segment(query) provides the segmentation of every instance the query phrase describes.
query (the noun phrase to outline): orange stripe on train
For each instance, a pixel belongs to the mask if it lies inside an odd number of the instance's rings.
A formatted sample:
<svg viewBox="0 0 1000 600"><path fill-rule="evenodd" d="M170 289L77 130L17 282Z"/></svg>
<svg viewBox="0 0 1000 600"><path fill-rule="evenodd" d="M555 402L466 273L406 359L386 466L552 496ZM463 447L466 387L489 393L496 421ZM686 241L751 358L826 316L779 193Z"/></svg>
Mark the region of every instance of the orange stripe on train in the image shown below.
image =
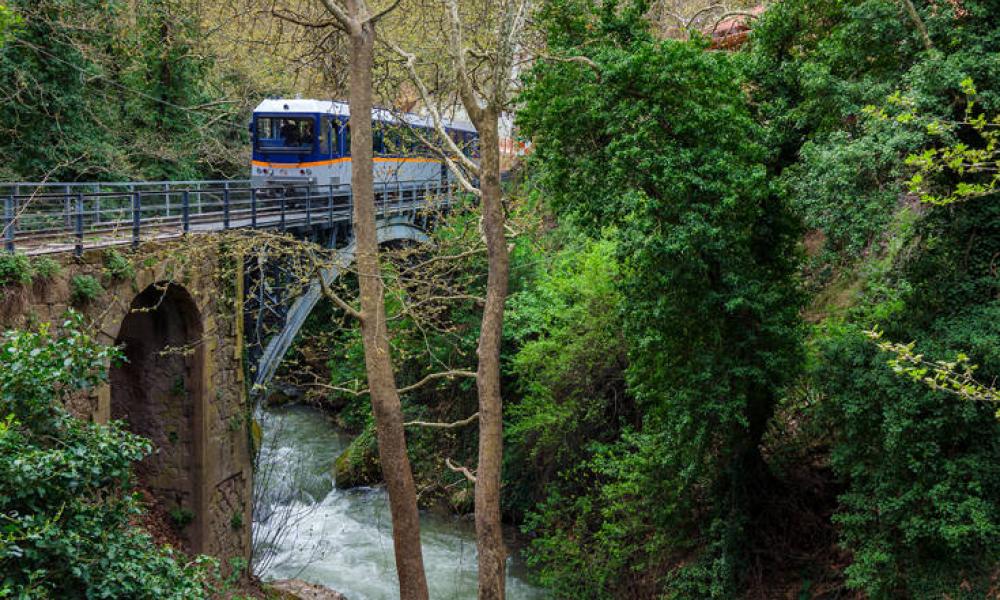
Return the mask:
<svg viewBox="0 0 1000 600"><path fill-rule="evenodd" d="M298 163L274 163L255 160L251 161L253 166L270 168L297 169L312 167L329 165L346 162L351 162L351 157L343 157L341 158L323 161ZM375 157L373 161L384 163L439 163L440 159L430 158L381 157Z"/></svg>

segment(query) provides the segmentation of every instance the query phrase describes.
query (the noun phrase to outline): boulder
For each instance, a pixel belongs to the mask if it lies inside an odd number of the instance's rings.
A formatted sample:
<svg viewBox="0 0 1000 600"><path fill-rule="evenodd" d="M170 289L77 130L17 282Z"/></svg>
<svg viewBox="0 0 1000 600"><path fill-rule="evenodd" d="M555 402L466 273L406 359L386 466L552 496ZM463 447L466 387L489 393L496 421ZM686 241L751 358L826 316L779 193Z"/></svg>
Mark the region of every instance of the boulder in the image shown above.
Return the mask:
<svg viewBox="0 0 1000 600"><path fill-rule="evenodd" d="M277 592L282 600L347 600L345 596L337 592L320 585L314 584L298 579L288 579L270 582L266 585L272 591Z"/></svg>

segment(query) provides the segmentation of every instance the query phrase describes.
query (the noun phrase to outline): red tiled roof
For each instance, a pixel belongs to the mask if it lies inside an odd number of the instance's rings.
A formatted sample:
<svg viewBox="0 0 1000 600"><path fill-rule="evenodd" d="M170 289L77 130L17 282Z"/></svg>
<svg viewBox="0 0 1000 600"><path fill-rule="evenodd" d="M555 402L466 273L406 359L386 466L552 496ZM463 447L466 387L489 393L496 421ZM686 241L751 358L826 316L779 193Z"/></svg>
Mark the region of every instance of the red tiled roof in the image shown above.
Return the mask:
<svg viewBox="0 0 1000 600"><path fill-rule="evenodd" d="M758 6L748 10L743 14L735 15L722 20L711 30L706 32L711 36L711 49L736 49L748 40L752 19L761 15L765 10L765 6Z"/></svg>

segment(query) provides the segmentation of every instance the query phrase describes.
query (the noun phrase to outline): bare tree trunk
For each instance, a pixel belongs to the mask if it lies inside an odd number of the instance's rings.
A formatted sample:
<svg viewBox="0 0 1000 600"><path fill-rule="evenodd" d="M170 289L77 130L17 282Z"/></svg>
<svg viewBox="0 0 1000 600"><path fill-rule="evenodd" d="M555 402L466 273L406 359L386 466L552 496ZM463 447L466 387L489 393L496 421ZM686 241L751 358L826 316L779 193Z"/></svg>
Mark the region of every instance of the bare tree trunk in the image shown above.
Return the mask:
<svg viewBox="0 0 1000 600"><path fill-rule="evenodd" d="M488 281L478 351L479 444L475 491L475 515L478 557L478 599L483 600L503 600L505 596L505 571L506 553L501 525L500 500L502 453L502 400L500 382L500 357L505 300L508 292L509 264L500 182L500 164L498 115L490 108L480 111L475 123L480 137L481 159L481 197L484 233L488 252Z"/></svg>
<svg viewBox="0 0 1000 600"><path fill-rule="evenodd" d="M911 0L899 0L920 35L926 50L932 50L934 47L925 24Z"/></svg>
<svg viewBox="0 0 1000 600"><path fill-rule="evenodd" d="M376 428L381 466L388 490L392 522L395 558L402 600L428 600L428 591L422 557L416 492L407 451L400 400L395 381L386 322L383 282L380 275L373 182L372 91L372 73L375 35L373 23L362 21L364 15L352 10L360 25L351 33L350 90L352 177L357 264L360 291L361 321L366 368Z"/></svg>

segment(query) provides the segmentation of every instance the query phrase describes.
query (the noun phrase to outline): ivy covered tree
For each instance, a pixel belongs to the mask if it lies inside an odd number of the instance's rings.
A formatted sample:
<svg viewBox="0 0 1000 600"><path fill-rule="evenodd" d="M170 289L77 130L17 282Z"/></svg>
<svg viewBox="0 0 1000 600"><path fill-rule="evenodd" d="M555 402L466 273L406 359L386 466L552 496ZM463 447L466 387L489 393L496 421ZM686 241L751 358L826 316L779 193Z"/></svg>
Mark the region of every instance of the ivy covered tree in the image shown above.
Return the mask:
<svg viewBox="0 0 1000 600"><path fill-rule="evenodd" d="M799 369L801 336L797 316L803 300L795 281L797 224L766 179L764 133L750 114L739 68L728 55L706 52L702 44L654 40L644 19L647 3L567 0L547 3L541 17L547 25L550 53L532 72L519 119L527 134L534 136L539 185L561 216L576 220L595 235L611 227L617 236L628 360L627 382L645 416L640 430L616 447L603 449L596 465L599 496L591 518L603 520L576 559L588 563L559 566L562 550L556 545L539 546L547 568L578 572L574 597L605 597L626 583L632 569L657 569L663 549L682 545L670 532L689 526L701 531L704 551L696 566L671 574L671 588L703 597L729 594L740 579L745 521L770 476L759 447L782 388ZM562 516L535 522L544 529L561 528ZM602 573L603 581L579 582Z"/></svg>
<svg viewBox="0 0 1000 600"><path fill-rule="evenodd" d="M227 81L204 44L199 4L188 0L164 0L130 3L119 0L11 0L0 17L20 23L0 35L6 42L0 52L0 151L12 159L0 166L0 180L70 180L187 179L233 177L245 169L246 130L239 112L244 101L226 97L227 91L239 86L242 92L253 92L253 85L244 81Z"/></svg>
<svg viewBox="0 0 1000 600"><path fill-rule="evenodd" d="M86 0L71 4L53 0L30 1L14 0L9 6L22 22L0 54L0 150L8 158L0 168L0 179L9 180L49 177L70 179L85 169L85 164L104 164L106 170L122 163L122 157L115 148L112 127L116 120L113 104L94 99L117 95L103 78L97 57L113 45L114 34L100 24L116 7L115 0ZM76 22L82 27L70 28L66 21Z"/></svg>

